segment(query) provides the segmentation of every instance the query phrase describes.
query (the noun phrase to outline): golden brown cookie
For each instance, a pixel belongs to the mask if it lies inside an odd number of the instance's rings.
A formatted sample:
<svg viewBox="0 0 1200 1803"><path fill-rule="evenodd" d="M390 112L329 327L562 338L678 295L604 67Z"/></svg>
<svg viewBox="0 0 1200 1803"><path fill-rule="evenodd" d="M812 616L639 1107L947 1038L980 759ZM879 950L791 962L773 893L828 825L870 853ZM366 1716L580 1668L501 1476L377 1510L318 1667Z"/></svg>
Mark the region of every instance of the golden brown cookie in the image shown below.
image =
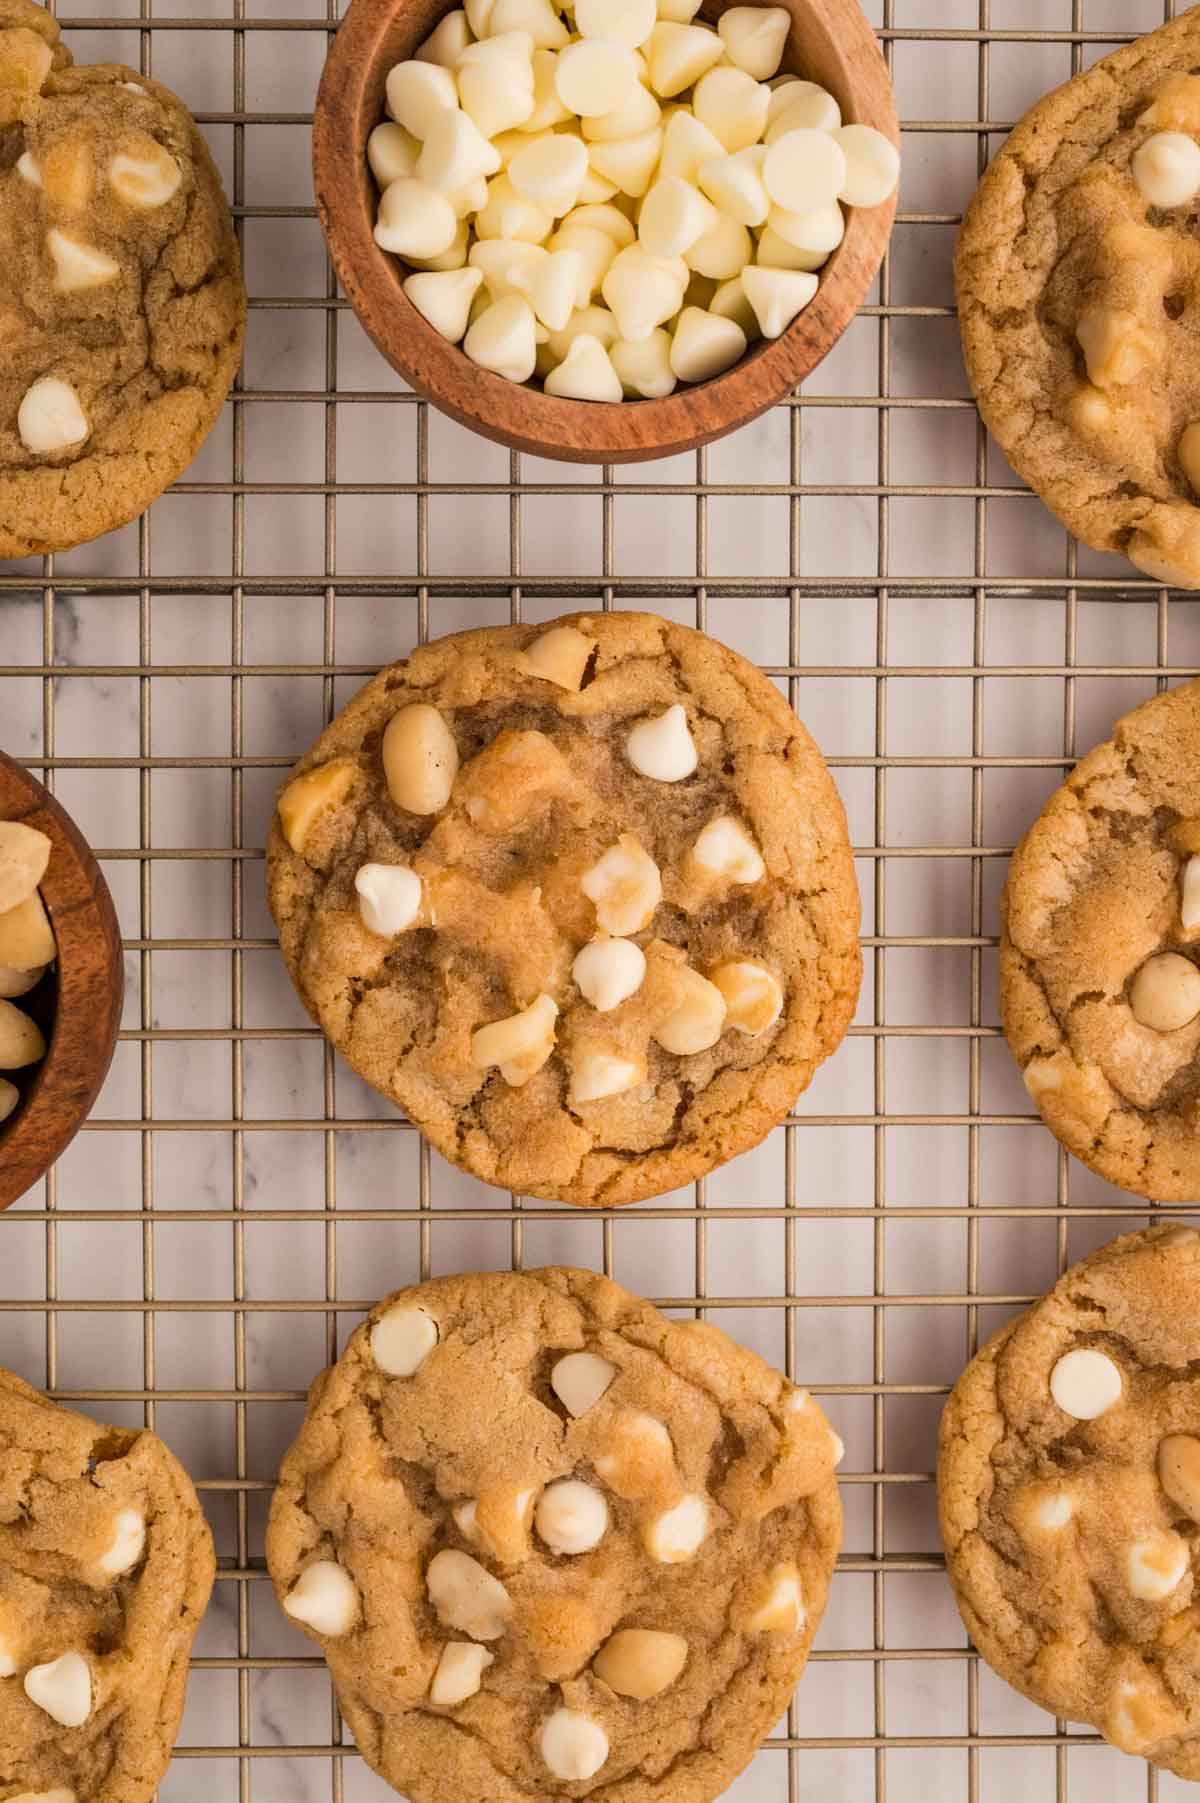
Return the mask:
<svg viewBox="0 0 1200 1803"><path fill-rule="evenodd" d="M1200 964L1200 683L1192 682L1152 699L1116 723L1113 739L1085 756L1050 800L1013 857L1002 905L1000 999L1003 1028L1042 1118L1067 1148L1111 1182L1161 1202L1200 1198Z"/></svg>
<svg viewBox="0 0 1200 1803"><path fill-rule="evenodd" d="M1152 577L1183 587L1200 586L1200 429L1187 433L1200 418L1200 248L1195 229L1195 198L1200 179L1200 8L1104 59L1039 102L1017 126L987 171L965 217L957 253L958 304L967 368L984 420L1012 464L1075 535L1097 550L1121 552Z"/></svg>
<svg viewBox="0 0 1200 1803"><path fill-rule="evenodd" d="M214 1572L213 1543L191 1482L155 1434L104 1426L55 1405L11 1374L0 1370L0 1788L5 1798L52 1798L54 1803L143 1803L152 1796L166 1769L182 1715L189 1650L210 1593Z"/></svg>
<svg viewBox="0 0 1200 1803"><path fill-rule="evenodd" d="M999 1332L966 1368L942 1417L938 1485L947 1566L965 1624L982 1656L1006 1681L1055 1715L1092 1724L1117 1746L1190 1779L1200 1779L1200 1610L1195 1577L1200 1518L1200 1235L1190 1228L1157 1227L1118 1239L1075 1265L1042 1300Z"/></svg>
<svg viewBox="0 0 1200 1803"><path fill-rule="evenodd" d="M70 547L123 524L143 511L190 462L215 421L241 360L246 294L229 210L208 148L184 106L168 89L119 65L73 68L51 17L25 0L0 0L0 378L0 557L21 557Z"/></svg>
<svg viewBox="0 0 1200 1803"><path fill-rule="evenodd" d="M308 1010L361 1076L403 1107L446 1157L499 1186L583 1205L624 1204L690 1181L758 1141L780 1120L846 1031L859 987L858 900L842 805L816 746L778 692L753 666L709 637L647 614L612 613L465 633L426 645L370 682L317 741L282 792L268 847L268 890L287 964Z"/></svg>
<svg viewBox="0 0 1200 1803"><path fill-rule="evenodd" d="M448 1796L512 1803L601 1796L615 1803L706 1803L729 1784L785 1709L819 1622L842 1533L835 1475L841 1445L811 1397L707 1324L674 1322L604 1278L580 1270L446 1277L388 1298L353 1335L340 1362L315 1381L303 1430L284 1460L266 1542L269 1567L284 1609L322 1644L345 1716L368 1763L414 1803L435 1803Z"/></svg>

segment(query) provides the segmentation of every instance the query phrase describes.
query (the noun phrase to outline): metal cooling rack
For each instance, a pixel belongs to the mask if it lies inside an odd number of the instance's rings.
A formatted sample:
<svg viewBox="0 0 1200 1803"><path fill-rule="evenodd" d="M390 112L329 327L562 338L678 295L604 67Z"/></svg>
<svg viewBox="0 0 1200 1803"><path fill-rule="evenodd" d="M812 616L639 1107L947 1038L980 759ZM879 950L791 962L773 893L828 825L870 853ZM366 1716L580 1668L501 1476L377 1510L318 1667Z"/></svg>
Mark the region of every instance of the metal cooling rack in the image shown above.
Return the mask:
<svg viewBox="0 0 1200 1803"><path fill-rule="evenodd" d="M674 1311L707 1313L818 1392L847 1440L847 1539L817 1650L788 1715L730 1795L745 1803L835 1798L988 1800L1012 1789L1058 1803L1182 1795L1182 1787L1021 1702L972 1657L950 1600L936 1538L931 1471L940 1400L981 1338L1086 1250L1145 1218L1135 1202L1068 1163L1033 1116L995 1024L996 903L1008 851L1069 764L1126 706L1200 667L1194 606L1071 544L985 442L958 361L949 259L961 206L1010 123L1043 91L1164 16L1162 0L880 0L875 16L906 120L903 210L876 294L806 390L733 440L668 464L591 472L509 455L457 431L400 386L367 345L332 281L309 200L306 128L336 0L214 0L197 15L141 0L140 10L65 20L80 60L122 59L169 82L192 102L226 171L253 294L246 368L223 423L184 481L137 526L76 552L0 575L0 739L46 778L100 850L127 932L129 1000L117 1061L96 1115L48 1179L0 1221L0 1357L62 1400L164 1433L197 1477L222 1556L215 1601L198 1642L184 1731L162 1797L362 1801L390 1796L346 1743L323 1668L274 1608L261 1540L274 1468L300 1417L306 1383L381 1291L440 1270L565 1260L604 1269ZM453 1172L342 1066L304 1020L282 975L261 893L263 832L278 777L361 680L420 639L474 623L643 604L706 628L759 660L819 737L846 798L864 895L866 972L860 1015L844 1048L765 1147L692 1189L622 1213L590 1215L504 1197Z"/></svg>

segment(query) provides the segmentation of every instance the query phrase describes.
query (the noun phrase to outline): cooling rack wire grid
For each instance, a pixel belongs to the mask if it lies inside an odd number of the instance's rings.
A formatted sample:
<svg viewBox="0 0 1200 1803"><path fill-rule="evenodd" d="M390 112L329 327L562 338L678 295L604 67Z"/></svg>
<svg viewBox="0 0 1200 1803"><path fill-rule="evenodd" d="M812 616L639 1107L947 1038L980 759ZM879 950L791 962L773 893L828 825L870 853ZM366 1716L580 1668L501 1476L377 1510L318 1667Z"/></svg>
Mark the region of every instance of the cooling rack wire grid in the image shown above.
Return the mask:
<svg viewBox="0 0 1200 1803"><path fill-rule="evenodd" d="M116 17L99 0L64 19L79 60L122 60L177 87L201 117L235 204L252 298L247 355L238 390L201 458L143 521L96 544L0 575L0 742L44 776L100 852L126 931L128 998L118 1058L94 1117L47 1179L0 1220L0 1361L101 1418L156 1427L197 1476L222 1563L163 1803L379 1803L391 1795L346 1742L322 1663L277 1611L263 1567L263 1529L273 1474L301 1416L306 1385L382 1291L433 1273L565 1261L601 1269L678 1314L703 1313L813 1387L846 1440L847 1539L816 1651L791 1709L729 1797L740 1803L834 1800L1069 1803L1184 1797L1187 1788L1027 1705L970 1655L943 1575L931 1477L942 1397L980 1340L1084 1251L1145 1220L1145 1207L1067 1162L1034 1116L995 1023L997 900L1009 851L1076 754L1105 736L1116 713L1200 667L1195 606L1072 544L986 441L965 386L952 307L951 250L964 202L1010 125L1040 93L1175 11L1161 0L873 0L905 123L901 215L877 291L804 392L721 445L661 464L592 470L508 454L456 428L403 389L368 344L332 280L310 199L307 125L337 0L145 0ZM762 664L828 754L849 812L864 905L865 983L851 1037L764 1147L690 1189L619 1213L594 1215L507 1197L454 1172L333 1057L293 999L263 900L263 835L279 776L366 676L422 639L472 625L642 605L707 629Z"/></svg>

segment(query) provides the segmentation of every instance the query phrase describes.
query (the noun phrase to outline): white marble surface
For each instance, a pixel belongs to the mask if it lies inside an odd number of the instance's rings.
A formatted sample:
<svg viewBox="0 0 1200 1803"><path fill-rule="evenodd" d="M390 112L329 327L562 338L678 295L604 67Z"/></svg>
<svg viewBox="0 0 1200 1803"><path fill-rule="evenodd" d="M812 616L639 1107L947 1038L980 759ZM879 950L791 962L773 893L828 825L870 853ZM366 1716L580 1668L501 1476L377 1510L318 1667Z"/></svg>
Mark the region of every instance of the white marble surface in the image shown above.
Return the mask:
<svg viewBox="0 0 1200 1803"><path fill-rule="evenodd" d="M1003 1743L1053 1731L1047 1717L969 1663L937 1552L931 1472L937 1415L971 1341L1003 1320L1008 1304L889 1306L877 1342L871 1296L1028 1295L1122 1224L1088 1212L1128 1202L1078 1167L1064 1168L1042 1128L974 1118L1030 1114L996 1024L994 935L1004 856L1059 777L1065 752L1085 748L1166 672L1200 666L1194 602L990 591L976 606L967 578L1062 578L1066 539L1035 500L1012 492L978 504L975 417L967 406L894 408L885 443L875 404L805 408L795 448L784 409L697 459L620 471L610 501L591 470L519 460L517 479L558 493L454 493L514 478L508 454L428 416L428 500L417 501L418 416L345 310L326 340L325 265L315 219L257 211L310 207L305 127L251 122L244 129L245 262L255 297L311 297L312 308L252 312L241 409L244 500L187 484L155 506L148 522L55 560L56 589L0 590L0 743L35 762L52 756L54 789L104 856L129 941L126 1031L95 1119L44 1184L0 1221L2 1362L61 1393L102 1390L96 1413L155 1424L199 1478L227 1571L250 1562L243 1622L236 1579L223 1576L199 1642L181 1748L161 1794L173 1803L239 1795L263 1803L386 1797L359 1760L295 1751L333 1744L329 1684L261 1581L263 1520L271 1474L301 1415L300 1393L367 1300L428 1270L565 1260L594 1267L670 1304L707 1291L715 1320L820 1391L846 1442L847 1559L792 1715L731 1793L741 1803L829 1798L1078 1799L1106 1803L1147 1795L1145 1768L1102 1747L1072 1746L1057 1789L1055 1748ZM641 603L695 621L770 667L800 661L791 697L834 764L858 848L870 949L856 1032L801 1101L798 1124L710 1179L699 1200L730 1215L699 1223L690 1190L606 1223L560 1208L508 1215L509 1199L419 1155L418 1143L310 1032L270 941L259 850L278 774L367 673L411 647L420 625L412 581L423 559L432 578L466 571L492 584L486 596L430 592L428 632L560 610L546 578L577 578L584 603ZM884 349L893 397L955 403L967 394L952 318L904 310L948 306L954 224L976 177L982 17L995 29L1068 29L1072 0L894 0L897 93L910 126ZM130 28L72 32L78 55L141 57L204 113L227 114L238 100L231 33L171 30L190 0L154 4L155 29L142 41ZM246 31L244 111L306 114L325 46L322 32ZM1071 68L1070 46L1024 38L988 46L988 116L1000 127ZM807 386L808 397L871 398L881 378L881 323L862 317ZM1161 0L1081 0L1085 31L1145 29L1162 18ZM231 407L186 481L228 487L237 450ZM318 0L247 0L252 19L323 17ZM336 434L336 496L268 492L325 479L327 434ZM787 577L862 580L861 593L787 592ZM233 125L216 121L208 133L232 182ZM1125 565L1081 553L1079 575L1126 579ZM739 598L721 590L739 576L774 579L774 591ZM331 579L299 595L270 592L283 575ZM775 484L777 494L692 493L698 479L724 489ZM1012 489L1013 477L991 451L987 482ZM71 16L113 17L113 0L90 0ZM376 398L325 406L326 385ZM880 508L881 455L884 477L908 490ZM387 497L348 492L364 480L393 485ZM914 1745L852 1745L886 1733ZM257 398L298 387L313 400Z"/></svg>

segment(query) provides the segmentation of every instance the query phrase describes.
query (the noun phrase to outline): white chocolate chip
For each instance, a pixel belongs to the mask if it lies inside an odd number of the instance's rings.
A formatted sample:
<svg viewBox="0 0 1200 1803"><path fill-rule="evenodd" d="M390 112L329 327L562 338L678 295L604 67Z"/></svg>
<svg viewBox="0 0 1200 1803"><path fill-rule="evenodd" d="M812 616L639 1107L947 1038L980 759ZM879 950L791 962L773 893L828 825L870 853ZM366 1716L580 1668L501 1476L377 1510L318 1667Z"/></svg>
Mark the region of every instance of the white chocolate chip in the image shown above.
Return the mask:
<svg viewBox="0 0 1200 1803"><path fill-rule="evenodd" d="M695 186L680 177L672 177L654 182L643 200L638 220L638 237L644 249L653 256L683 255L704 233L715 227L719 216L715 207Z"/></svg>
<svg viewBox="0 0 1200 1803"><path fill-rule="evenodd" d="M724 45L716 34L704 27L664 20L659 22L651 32L646 53L651 88L662 98L670 98L691 87L724 56Z"/></svg>
<svg viewBox="0 0 1200 1803"><path fill-rule="evenodd" d="M405 294L426 320L450 343L459 343L468 329L471 307L484 278L479 268L464 268L459 270L418 272L407 277L403 284Z"/></svg>
<svg viewBox="0 0 1200 1803"><path fill-rule="evenodd" d="M488 185L487 205L476 215L475 226L478 241L472 252L481 244L494 240L502 240L510 244L517 242L541 244L551 235L554 223L553 216L519 196L505 173L494 178Z"/></svg>
<svg viewBox="0 0 1200 1803"><path fill-rule="evenodd" d="M633 834L623 834L581 878L581 889L595 907L598 926L616 938L638 932L650 922L662 898L661 877L657 866Z"/></svg>
<svg viewBox="0 0 1200 1803"><path fill-rule="evenodd" d="M467 1700L480 1691L483 1671L494 1662L494 1656L484 1648L469 1642L450 1642L443 1649L429 1692L430 1702L437 1706L453 1707Z"/></svg>
<svg viewBox="0 0 1200 1803"><path fill-rule="evenodd" d="M746 227L738 219L722 216L715 227L698 239L686 254L686 263L693 272L718 282L732 279L741 274L753 254L753 242Z"/></svg>
<svg viewBox="0 0 1200 1803"><path fill-rule="evenodd" d="M617 1374L617 1368L595 1352L581 1351L565 1355L555 1363L550 1376L551 1389L575 1419L587 1413L606 1392Z"/></svg>
<svg viewBox="0 0 1200 1803"><path fill-rule="evenodd" d="M626 739L626 756L639 773L661 782L678 782L692 774L698 766L698 755L683 705L676 703L660 715L644 719L632 728Z"/></svg>
<svg viewBox="0 0 1200 1803"><path fill-rule="evenodd" d="M821 267L843 240L845 231L845 214L837 202L802 213L794 213L779 207L771 207L768 218L772 232L810 260L810 267L814 270ZM759 255L760 263L766 261Z"/></svg>
<svg viewBox="0 0 1200 1803"><path fill-rule="evenodd" d="M520 296L522 289L529 285L532 273L538 266L549 262L549 254L542 246L519 240L482 240L472 246L469 255L470 265L481 272L487 285L491 299L498 300L513 295ZM478 316L478 309L474 309L471 324ZM486 305L487 299L481 296L481 304Z"/></svg>
<svg viewBox="0 0 1200 1803"><path fill-rule="evenodd" d="M301 856L317 820L324 811L340 806L346 798L356 776L356 766L347 760L335 759L293 779L280 794L277 804L281 828L289 846Z"/></svg>
<svg viewBox="0 0 1200 1803"><path fill-rule="evenodd" d="M725 149L718 138L689 110L685 108L673 113L665 126L662 152L658 175L660 182L675 176L696 183L701 168L723 158Z"/></svg>
<svg viewBox="0 0 1200 1803"><path fill-rule="evenodd" d="M588 1047L576 1054L572 1064L568 1098L569 1104L574 1107L626 1093L647 1081L646 1063L619 1054Z"/></svg>
<svg viewBox="0 0 1200 1803"><path fill-rule="evenodd" d="M638 65L629 45L602 39L584 39L567 46L560 54L555 72L556 90L561 101L573 113L584 118L613 112L627 102L638 81Z"/></svg>
<svg viewBox="0 0 1200 1803"><path fill-rule="evenodd" d="M485 1025L472 1033L471 1048L472 1062L476 1069L483 1070L498 1066L505 1082L511 1087L520 1087L541 1069L553 1051L555 1042L555 1024L559 1010L553 998L543 992L529 1006L517 1014Z"/></svg>
<svg viewBox="0 0 1200 1803"><path fill-rule="evenodd" d="M766 127L770 95L769 90L739 67L719 66L707 71L696 84L692 102L695 115L717 137L728 152L733 153L758 143Z"/></svg>
<svg viewBox="0 0 1200 1803"><path fill-rule="evenodd" d="M135 1568L143 1558L146 1542L146 1521L141 1511L134 1509L123 1509L117 1514L112 1540L108 1549L98 1562L100 1570L106 1575L115 1577L123 1575Z"/></svg>
<svg viewBox="0 0 1200 1803"><path fill-rule="evenodd" d="M538 1535L555 1553L565 1556L576 1556L591 1550L602 1540L609 1522L608 1506L602 1491L581 1481L568 1479L551 1484L542 1493L535 1510L535 1524Z"/></svg>
<svg viewBox="0 0 1200 1803"><path fill-rule="evenodd" d="M661 107L652 93L639 80L622 106L609 113L590 116L579 122L583 138L589 142L614 142L643 135L658 126L661 118Z"/></svg>
<svg viewBox="0 0 1200 1803"><path fill-rule="evenodd" d="M534 311L536 320L549 331L561 331L567 326L574 311L586 272L584 259L578 250L557 248L524 269L514 271L511 279L516 290L523 293ZM610 398L589 395L580 398Z"/></svg>
<svg viewBox="0 0 1200 1803"><path fill-rule="evenodd" d="M451 70L455 68L462 53L472 40L472 34L465 12L460 8L449 12L415 52L415 60L438 64Z"/></svg>
<svg viewBox="0 0 1200 1803"><path fill-rule="evenodd" d="M598 339L585 332L573 340L564 359L544 378L545 393L558 397L594 403L614 403L623 400L623 387L607 351Z"/></svg>
<svg viewBox="0 0 1200 1803"><path fill-rule="evenodd" d="M623 1629L612 1635L593 1660L593 1670L600 1679L619 1695L645 1701L661 1693L677 1680L688 1660L688 1643L683 1637L671 1633L642 1629Z"/></svg>
<svg viewBox="0 0 1200 1803"><path fill-rule="evenodd" d="M793 1563L781 1563L772 1568L758 1594L745 1624L752 1633L776 1633L792 1636L801 1629L806 1619L799 1572Z"/></svg>
<svg viewBox="0 0 1200 1803"><path fill-rule="evenodd" d="M560 1707L544 1723L540 1737L540 1750L543 1761L555 1777L565 1782L582 1782L594 1776L608 1759L609 1741L604 1729L591 1717L582 1712Z"/></svg>
<svg viewBox="0 0 1200 1803"><path fill-rule="evenodd" d="M455 739L440 711L427 703L413 703L397 711L388 722L381 741L381 756L389 795L397 807L424 817L440 812L449 801L459 761Z"/></svg>
<svg viewBox="0 0 1200 1803"><path fill-rule="evenodd" d="M424 1308L412 1304L398 1304L389 1309L375 1323L370 1332L370 1348L374 1364L388 1376L411 1377L423 1365L439 1343L439 1330L437 1324Z"/></svg>
<svg viewBox="0 0 1200 1803"><path fill-rule="evenodd" d="M711 980L723 996L726 1006L725 1026L752 1037L757 1037L770 1028L781 1015L783 1003L783 990L776 976L762 964L752 961L731 961L712 970Z"/></svg>
<svg viewBox="0 0 1200 1803"><path fill-rule="evenodd" d="M679 999L669 1015L653 1028L652 1036L663 1049L677 1056L690 1056L706 1050L716 1043L723 1031L726 1013L726 1001L720 989L689 966L681 964L675 973Z"/></svg>
<svg viewBox="0 0 1200 1803"><path fill-rule="evenodd" d="M391 938L415 925L418 919L422 902L422 886L420 877L408 866L367 863L360 867L355 876L355 889L359 899L359 911L364 927L383 938Z"/></svg>
<svg viewBox="0 0 1200 1803"><path fill-rule="evenodd" d="M1049 1386L1054 1402L1066 1413L1076 1419L1093 1420L1103 1414L1121 1399L1123 1384L1121 1370L1107 1354L1094 1348L1077 1348L1059 1358L1050 1375Z"/></svg>
<svg viewBox="0 0 1200 1803"><path fill-rule="evenodd" d="M514 155L508 167L508 178L514 189L528 201L557 217L563 216L575 206L581 186L589 165L588 151L582 140L566 132L533 137L527 146Z"/></svg>
<svg viewBox="0 0 1200 1803"><path fill-rule="evenodd" d="M153 140L146 137L141 155L119 152L109 162L107 176L109 186L127 206L147 210L159 208L173 198L182 183L182 170L173 156Z"/></svg>
<svg viewBox="0 0 1200 1803"><path fill-rule="evenodd" d="M765 148L756 144L733 153L708 160L701 165L696 179L700 188L722 213L748 227L759 227L767 220L770 204L762 176Z"/></svg>
<svg viewBox="0 0 1200 1803"><path fill-rule="evenodd" d="M743 291L755 313L764 338L775 339L782 335L796 318L809 304L817 292L819 278L813 273L748 265L742 272Z"/></svg>
<svg viewBox="0 0 1200 1803"><path fill-rule="evenodd" d="M512 1611L511 1600L503 1585L472 1557L459 1551L450 1549L439 1552L431 1561L426 1574L427 1588L431 1604L443 1625L470 1635L473 1640L487 1641L498 1639L504 1632Z"/></svg>
<svg viewBox="0 0 1200 1803"><path fill-rule="evenodd" d="M764 184L772 201L788 211L801 213L836 202L847 178L846 157L839 143L826 131L799 128L785 131L771 142L763 167Z"/></svg>
<svg viewBox="0 0 1200 1803"><path fill-rule="evenodd" d="M318 1560L306 1567L283 1602L283 1609L291 1618L309 1627L322 1638L336 1638L348 1633L360 1616L360 1600L357 1587L344 1567L332 1560Z"/></svg>
<svg viewBox="0 0 1200 1803"><path fill-rule="evenodd" d="M718 31L730 61L758 81L767 81L779 69L791 24L791 15L785 7L731 6L718 20Z"/></svg>
<svg viewBox="0 0 1200 1803"><path fill-rule="evenodd" d="M739 361L746 349L746 336L735 319L694 307L685 307L679 317L672 342L671 367L678 378L691 383L706 381L720 375Z"/></svg>
<svg viewBox="0 0 1200 1803"><path fill-rule="evenodd" d="M374 236L381 249L409 258L430 259L450 250L459 225L453 206L446 195L414 177L396 179L385 188L380 199Z"/></svg>
<svg viewBox="0 0 1200 1803"><path fill-rule="evenodd" d="M557 10L550 0L495 0L488 19L488 34L492 36L521 32L527 34L535 48L558 50L568 43L568 32Z"/></svg>
<svg viewBox="0 0 1200 1803"><path fill-rule="evenodd" d="M421 182L446 194L452 194L481 178L496 174L502 165L500 156L469 115L457 108L439 110L432 120L418 158L415 174Z"/></svg>
<svg viewBox="0 0 1200 1803"><path fill-rule="evenodd" d="M536 367L537 345L535 317L527 302L517 294L512 294L490 306L473 322L464 339L463 348L469 358L482 368L518 383L527 381Z"/></svg>
<svg viewBox="0 0 1200 1803"><path fill-rule="evenodd" d="M1075 1510L1074 1499L1065 1491L1058 1491L1043 1497L1036 1505L1033 1517L1035 1523L1039 1528L1049 1531L1060 1531L1073 1517Z"/></svg>
<svg viewBox="0 0 1200 1803"><path fill-rule="evenodd" d="M93 1692L91 1672L87 1661L80 1653L68 1652L53 1661L32 1667L25 1675L23 1687L28 1699L62 1726L68 1728L80 1728L88 1719L93 1709Z"/></svg>
<svg viewBox="0 0 1200 1803"><path fill-rule="evenodd" d="M692 858L706 871L723 876L733 883L750 884L760 881L765 872L765 865L758 847L738 821L730 815L721 815L708 822L698 836L692 849Z"/></svg>
<svg viewBox="0 0 1200 1803"><path fill-rule="evenodd" d="M458 92L463 109L470 114L483 134L491 139L504 132L525 125L533 113L535 102L533 63L533 40L527 32L518 31L502 34L468 46L459 59Z"/></svg>
<svg viewBox="0 0 1200 1803"><path fill-rule="evenodd" d="M838 191L838 197L847 204L864 207L878 206L893 193L899 181L900 159L898 150L882 133L872 127L860 124L848 124L831 134L845 159L845 174Z"/></svg>
<svg viewBox="0 0 1200 1803"><path fill-rule="evenodd" d="M85 441L91 429L74 388L59 377L46 376L33 383L21 400L17 416L17 431L27 450L36 455L53 454Z"/></svg>
<svg viewBox="0 0 1200 1803"><path fill-rule="evenodd" d="M608 39L636 49L646 42L658 19L655 0L575 0L575 29L584 37Z"/></svg>
<svg viewBox="0 0 1200 1803"><path fill-rule="evenodd" d="M572 975L584 998L600 1013L610 1012L635 993L642 986L646 971L645 955L636 943L623 938L602 938L585 945L576 956L572 966Z"/></svg>
<svg viewBox="0 0 1200 1803"><path fill-rule="evenodd" d="M656 1515L644 1527L643 1538L649 1556L657 1562L670 1564L688 1561L698 1550L709 1533L709 1509L705 1497L689 1493L671 1508Z"/></svg>
<svg viewBox="0 0 1200 1803"><path fill-rule="evenodd" d="M19 175L30 185L40 190L43 186L43 179L37 162L29 152L25 151L18 158L15 166Z"/></svg>
<svg viewBox="0 0 1200 1803"><path fill-rule="evenodd" d="M16 1675L19 1667L17 1658L10 1644L4 1637L0 1634L0 1678L5 1678Z"/></svg>
<svg viewBox="0 0 1200 1803"><path fill-rule="evenodd" d="M1150 205L1164 210L1188 204L1200 189L1200 148L1193 138L1177 131L1164 131L1152 135L1139 148L1132 159L1131 172L1141 196Z"/></svg>
<svg viewBox="0 0 1200 1803"><path fill-rule="evenodd" d="M627 397L653 399L664 398L676 389L677 379L670 363L671 337L667 331L656 327L647 339L636 342L620 339L610 348L610 358Z"/></svg>
<svg viewBox="0 0 1200 1803"><path fill-rule="evenodd" d="M834 97L816 83L793 78L773 91L768 111L768 126L763 138L768 145L790 130L813 129L832 132L840 128L842 121L840 109Z"/></svg>
<svg viewBox="0 0 1200 1803"><path fill-rule="evenodd" d="M603 297L615 317L621 337L632 342L642 342L679 310L685 284L667 261L652 257L638 246L623 249L617 253L602 280Z"/></svg>
<svg viewBox="0 0 1200 1803"><path fill-rule="evenodd" d="M386 104L389 115L417 140L422 142L429 136L439 112L455 110L459 104L455 78L449 69L431 61L422 60L399 63L391 69L386 79Z"/></svg>
<svg viewBox="0 0 1200 1803"><path fill-rule="evenodd" d="M528 646L524 654L525 664L531 674L570 692L578 692L582 686L582 680L596 643L573 626L554 627L541 635Z"/></svg>
<svg viewBox="0 0 1200 1803"><path fill-rule="evenodd" d="M120 267L112 258L91 246L72 238L55 227L47 233L46 246L55 268L55 287L58 292L76 292L108 284L120 275Z"/></svg>
<svg viewBox="0 0 1200 1803"><path fill-rule="evenodd" d="M1152 956L1141 966L1132 982L1129 995L1131 1011L1138 1023L1160 1033L1175 1031L1186 1025L1200 1013L1200 968L1181 954L1168 952Z"/></svg>
<svg viewBox="0 0 1200 1803"><path fill-rule="evenodd" d="M660 158L663 139L662 128L655 126L637 134L613 141L592 142L589 146L589 161L592 171L610 181L625 194L640 199L646 192L653 178Z"/></svg>
<svg viewBox="0 0 1200 1803"><path fill-rule="evenodd" d="M576 206L563 222L567 228L579 227L600 230L612 238L618 249L626 248L636 241L635 227L627 216L617 206L609 204L595 204Z"/></svg>
<svg viewBox="0 0 1200 1803"><path fill-rule="evenodd" d="M616 321L607 309L599 306L588 306L575 312L562 333L551 333L546 348L556 361L564 357L575 337L584 331L596 337L610 349L619 337Z"/></svg>
<svg viewBox="0 0 1200 1803"><path fill-rule="evenodd" d="M718 287L709 304L709 312L734 319L749 341L760 336L757 318L746 297L743 283L740 276L723 283Z"/></svg>
<svg viewBox="0 0 1200 1803"><path fill-rule="evenodd" d="M1159 1531L1135 1541L1128 1551L1127 1569L1130 1592L1139 1600L1156 1602L1163 1600L1177 1588L1189 1570L1189 1549L1187 1541L1177 1534L1169 1531Z"/></svg>

